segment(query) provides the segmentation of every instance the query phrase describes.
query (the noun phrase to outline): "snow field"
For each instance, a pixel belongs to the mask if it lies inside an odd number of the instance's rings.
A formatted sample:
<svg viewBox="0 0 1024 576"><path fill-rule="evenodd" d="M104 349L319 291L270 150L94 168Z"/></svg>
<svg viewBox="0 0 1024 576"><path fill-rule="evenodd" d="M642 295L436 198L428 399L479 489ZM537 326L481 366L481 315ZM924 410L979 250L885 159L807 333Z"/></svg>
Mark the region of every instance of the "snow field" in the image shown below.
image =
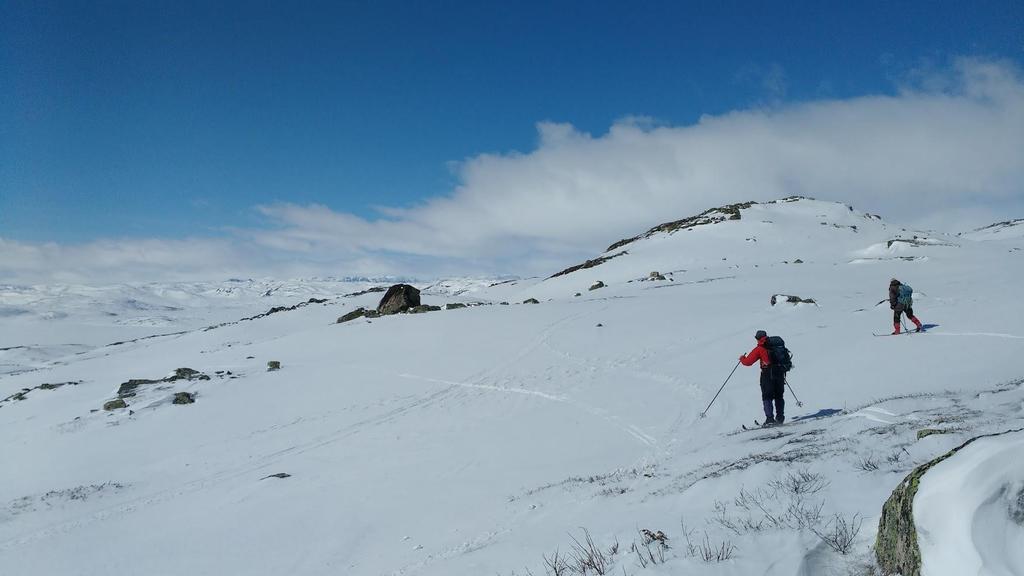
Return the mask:
<svg viewBox="0 0 1024 576"><path fill-rule="evenodd" d="M910 469L980 433L1020 427L1024 397L1017 361L1024 345L1017 291L1021 271L1005 241L916 246L907 251L928 259L852 261L902 231L838 205L803 201L751 208L741 220L645 239L624 247L630 254L564 277L512 282L472 291L474 300L519 302L535 296L541 305L496 305L334 324L334 319L358 306L375 306L380 293L341 299L218 328L97 348L24 373L0 375L0 397L47 382L80 381L79 385L31 392L26 400L0 404L0 461L18 463L0 470L0 564L15 574L400 574L407 575L544 574L544 557L569 550L584 528L603 551L620 544L610 561L615 574L820 574L854 572L868 562L881 503ZM756 368L739 367L704 420L698 416L760 329L783 336L796 357L790 380L803 408L787 393L788 426L744 433L739 427L761 417ZM915 286L918 317L937 326L926 334L884 339L870 336L891 326L891 312L881 300L893 275ZM128 378L161 378L186 365L212 378L142 387L125 410L95 412ZM666 533L664 560L643 565L631 547L642 528ZM844 556L825 541L840 521L860 526ZM819 306L769 305L772 293L814 298ZM173 406L168 400L177 390L196 393L196 404ZM723 562L702 559L704 544L730 552ZM636 281L654 271L673 272L671 281ZM462 301L459 296L423 296L427 304ZM916 440L916 430L929 427L950 432ZM791 477L802 478L807 492L794 493ZM266 372L268 360L282 361L282 370ZM609 286L588 292L595 279Z"/></svg>

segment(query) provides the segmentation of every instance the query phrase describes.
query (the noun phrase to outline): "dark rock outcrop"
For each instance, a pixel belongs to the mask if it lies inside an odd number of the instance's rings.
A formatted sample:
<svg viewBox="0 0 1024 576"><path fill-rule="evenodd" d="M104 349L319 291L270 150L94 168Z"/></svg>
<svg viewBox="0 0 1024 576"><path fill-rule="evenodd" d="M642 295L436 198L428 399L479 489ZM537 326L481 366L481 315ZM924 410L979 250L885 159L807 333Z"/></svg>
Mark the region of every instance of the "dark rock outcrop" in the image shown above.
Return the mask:
<svg viewBox="0 0 1024 576"><path fill-rule="evenodd" d="M604 288L606 285L601 281L597 281L589 287L588 291L598 290L596 289Z"/></svg>
<svg viewBox="0 0 1024 576"><path fill-rule="evenodd" d="M530 298L528 299L523 301L523 304L539 304L538 300L534 298Z"/></svg>
<svg viewBox="0 0 1024 576"><path fill-rule="evenodd" d="M103 406L103 410L109 411L126 408L127 406L126 402L123 399L120 398L106 402Z"/></svg>
<svg viewBox="0 0 1024 576"><path fill-rule="evenodd" d="M411 308L421 304L420 297L420 291L411 285L405 284L397 284L390 287L385 294L378 305L377 312L381 315L386 315L404 312Z"/></svg>
<svg viewBox="0 0 1024 576"><path fill-rule="evenodd" d="M939 434L946 434L954 432L954 430L929 428L925 428L917 431L917 439L920 440L929 436Z"/></svg>
<svg viewBox="0 0 1024 576"><path fill-rule="evenodd" d="M81 383L80 381L67 381L69 382L51 383L47 383L41 384L32 388L23 388L19 391L1 400L0 401L0 408L5 403L13 401L23 401L27 399L27 395L34 390L54 390L67 385L77 385Z"/></svg>
<svg viewBox="0 0 1024 576"><path fill-rule="evenodd" d="M426 305L421 305L410 308L407 312L411 314L417 314L429 312L438 311L442 309L438 306Z"/></svg>
<svg viewBox="0 0 1024 576"><path fill-rule="evenodd" d="M592 268L602 264L614 258L628 254L628 251L622 251L618 253L585 261L585 262L565 269L548 277L553 278L565 275L584 269Z"/></svg>
<svg viewBox="0 0 1024 576"><path fill-rule="evenodd" d="M274 371L279 370L281 369L281 365L280 361L268 361L267 366L267 371Z"/></svg>
<svg viewBox="0 0 1024 576"><path fill-rule="evenodd" d="M367 310L364 308L359 308L343 315L337 319L336 323L342 323L346 322L365 316Z"/></svg>
<svg viewBox="0 0 1024 576"><path fill-rule="evenodd" d="M770 302L772 306L774 306L782 302L797 304L803 303L816 305L816 300L809 298L802 298L798 296L779 294L771 296Z"/></svg>
<svg viewBox="0 0 1024 576"><path fill-rule="evenodd" d="M190 380L194 379L202 379L201 376L203 376L199 371L185 367L175 369L173 380L182 379ZM209 380L209 377L204 378Z"/></svg>
<svg viewBox="0 0 1024 576"><path fill-rule="evenodd" d="M210 380L210 376L190 368L185 367L175 369L174 374L165 378L156 380L146 379L132 379L121 384L118 390L118 397L123 398L135 396L138 387L145 385L174 382L180 380L192 381L195 380Z"/></svg>
<svg viewBox="0 0 1024 576"><path fill-rule="evenodd" d="M729 220L737 220L741 219L740 211L749 208L757 203L752 201L723 206L707 210L698 215L659 225L638 236L621 240L609 246L606 252L610 252L640 239L649 237L660 232L671 233L703 225L712 224ZM790 201L790 199L785 199L779 202Z"/></svg>
<svg viewBox="0 0 1024 576"><path fill-rule="evenodd" d="M179 392L174 394L172 404L190 404L195 402L195 395L191 393L185 392Z"/></svg>
<svg viewBox="0 0 1024 576"><path fill-rule="evenodd" d="M375 293L384 292L389 288L385 286L379 286L377 287L372 287L365 290L347 294L344 295L344 297L352 297L359 296L371 293Z"/></svg>

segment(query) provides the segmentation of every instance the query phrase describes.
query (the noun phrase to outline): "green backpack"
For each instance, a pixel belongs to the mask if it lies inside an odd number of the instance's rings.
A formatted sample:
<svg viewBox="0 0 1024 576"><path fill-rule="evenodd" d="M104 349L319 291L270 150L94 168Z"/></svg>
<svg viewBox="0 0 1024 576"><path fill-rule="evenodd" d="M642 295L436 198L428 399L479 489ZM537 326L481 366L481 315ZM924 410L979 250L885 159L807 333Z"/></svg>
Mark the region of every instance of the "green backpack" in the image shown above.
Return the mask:
<svg viewBox="0 0 1024 576"><path fill-rule="evenodd" d="M897 303L905 307L912 307L912 302L913 291L912 287L906 284L901 284L898 290Z"/></svg>

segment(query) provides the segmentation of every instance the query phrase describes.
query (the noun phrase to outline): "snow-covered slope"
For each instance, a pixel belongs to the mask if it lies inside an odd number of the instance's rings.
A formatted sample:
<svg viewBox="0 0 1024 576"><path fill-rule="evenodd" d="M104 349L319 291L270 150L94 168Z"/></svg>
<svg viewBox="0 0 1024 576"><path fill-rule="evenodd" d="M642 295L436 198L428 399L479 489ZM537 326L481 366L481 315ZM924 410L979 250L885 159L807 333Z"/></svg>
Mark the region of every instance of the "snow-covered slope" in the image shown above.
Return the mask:
<svg viewBox="0 0 1024 576"><path fill-rule="evenodd" d="M495 304L334 324L344 312L377 303L379 292L335 299L247 321L93 349L30 372L0 376L0 401L0 461L15 463L0 469L0 564L13 574L542 574L589 534L615 574L841 574L867 561L880 505L907 471L979 433L1019 427L1024 411L1024 382L1018 362L1024 347L1019 240L988 242L905 230L842 205L799 199L738 209L719 222L643 235L606 253L627 253L595 266L554 277L489 283L463 281L423 293L425 304L470 301ZM738 368L704 419L699 416L760 329L783 336L797 358L789 381L802 407L788 394L790 425L765 431L742 432L761 412L756 368ZM915 312L931 329L925 334L877 338L891 330L891 311L882 301L891 276L915 286ZM162 380L129 390L125 409L101 410L130 379ZM862 523L845 556L833 551L834 532ZM183 366L200 371L210 379L164 379ZM770 305L777 293L815 300L811 303ZM178 392L194 394L195 404L171 404ZM916 430L928 427L948 431L916 440ZM640 532L664 533L668 549ZM270 360L281 361L281 370L267 372Z"/></svg>
<svg viewBox="0 0 1024 576"><path fill-rule="evenodd" d="M1024 237L1024 219L1015 219L1017 220L1005 221L987 226L962 235L967 238L980 241L991 240L1019 239Z"/></svg>
<svg viewBox="0 0 1024 576"><path fill-rule="evenodd" d="M298 280L232 279L221 282L149 283L106 285L42 285L28 286L0 285L0 322L4 328L0 333L0 374L36 368L95 347L122 341L202 328L267 312L271 308L290 305L313 298L328 299L382 285L388 279L304 279Z"/></svg>

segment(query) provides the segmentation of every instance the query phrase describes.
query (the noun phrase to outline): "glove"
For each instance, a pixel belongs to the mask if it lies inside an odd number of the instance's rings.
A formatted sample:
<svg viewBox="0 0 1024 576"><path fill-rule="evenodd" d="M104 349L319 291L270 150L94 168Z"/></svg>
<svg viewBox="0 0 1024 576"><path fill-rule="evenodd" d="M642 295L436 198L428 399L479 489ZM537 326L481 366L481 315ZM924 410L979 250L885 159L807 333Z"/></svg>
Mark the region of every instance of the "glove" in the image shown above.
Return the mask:
<svg viewBox="0 0 1024 576"><path fill-rule="evenodd" d="M742 361L745 357L745 355L741 354L739 357L739 361L743 362Z"/></svg>

